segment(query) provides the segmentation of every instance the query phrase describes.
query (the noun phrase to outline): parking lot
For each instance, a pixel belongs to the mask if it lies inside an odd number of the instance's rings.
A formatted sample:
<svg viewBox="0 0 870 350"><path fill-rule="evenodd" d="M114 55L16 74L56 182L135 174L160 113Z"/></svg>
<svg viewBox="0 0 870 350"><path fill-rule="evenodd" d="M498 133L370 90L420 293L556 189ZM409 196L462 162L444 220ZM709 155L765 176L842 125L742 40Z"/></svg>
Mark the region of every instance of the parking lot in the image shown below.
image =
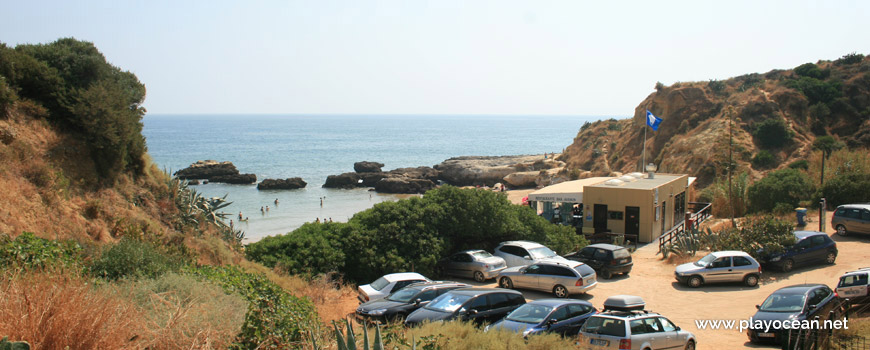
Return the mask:
<svg viewBox="0 0 870 350"><path fill-rule="evenodd" d="M695 289L678 284L674 278L674 265L663 261L657 253L657 244L653 243L640 247L633 255L634 266L629 277L619 276L609 280L599 279L597 287L585 295L577 295L571 297L591 301L599 310L607 297L619 294L639 295L646 301L647 309L660 313L682 328L692 332L698 337L698 349L710 349L716 346L728 348L744 347L777 348L773 346L762 346L749 343L746 335L735 330L699 330L694 320L746 320L756 312L755 305L759 304L772 292L785 286L808 283L821 283L835 289L840 274L870 265L870 236L853 235L848 237L834 236L834 230L828 227L828 232L837 243L839 254L835 264L800 267L788 274L775 271L765 271L758 287L751 288L738 284L725 284L705 286ZM552 294L527 290L522 290L527 300L532 300L552 297ZM478 286L497 287L495 279L480 283L459 279L464 282ZM817 229L817 221L813 220L805 229L810 230ZM703 257L700 253L695 259Z"/></svg>

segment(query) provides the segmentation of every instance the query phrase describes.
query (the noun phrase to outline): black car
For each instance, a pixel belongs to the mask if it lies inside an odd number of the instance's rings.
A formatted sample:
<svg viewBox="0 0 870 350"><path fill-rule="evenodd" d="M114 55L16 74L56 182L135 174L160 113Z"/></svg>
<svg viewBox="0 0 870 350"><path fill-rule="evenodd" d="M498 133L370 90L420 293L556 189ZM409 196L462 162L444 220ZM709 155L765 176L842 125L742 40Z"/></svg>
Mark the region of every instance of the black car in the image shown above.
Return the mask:
<svg viewBox="0 0 870 350"><path fill-rule="evenodd" d="M364 303L357 308L355 315L358 320L363 321L385 323L388 321L403 321L406 316L437 297L451 290L466 287L470 287L470 285L463 283L448 281L435 281L433 282L424 282L412 284L404 288L393 293L382 299L375 300Z"/></svg>
<svg viewBox="0 0 870 350"><path fill-rule="evenodd" d="M540 299L524 304L509 314L503 319L485 328L485 332L494 329L504 329L519 333L526 337L533 334L554 333L563 336L576 336L584 322L591 316L598 313L592 304L586 301L573 299Z"/></svg>
<svg viewBox="0 0 870 350"><path fill-rule="evenodd" d="M835 294L828 286L821 284L807 284L786 287L779 289L766 298L761 305L755 305L758 310L752 318L747 334L751 342L757 343L767 341L780 342L787 337L787 329L764 329L755 328L757 324L763 324L764 322L783 321L791 322L796 321L813 320L818 315L821 322L827 319L830 312L838 308L838 300Z"/></svg>
<svg viewBox="0 0 870 350"><path fill-rule="evenodd" d="M763 267L775 267L785 272L790 272L795 266L824 263L829 264L834 264L838 253L836 244L826 233L815 231L795 231L796 244L788 247L783 251L775 254L765 254L762 252L760 262Z"/></svg>
<svg viewBox="0 0 870 350"><path fill-rule="evenodd" d="M457 319L471 321L478 325L493 322L499 320L518 307L526 303L526 301L520 292L512 290L499 288L462 288L452 290L438 297L425 306L408 315L405 321L405 325L414 326L424 321L445 321Z"/></svg>
<svg viewBox="0 0 870 350"><path fill-rule="evenodd" d="M607 279L611 278L614 274L629 274L633 265L631 255L627 248L615 245L614 244L593 244L585 247L579 251L564 256L565 258L585 263L594 269L602 278Z"/></svg>

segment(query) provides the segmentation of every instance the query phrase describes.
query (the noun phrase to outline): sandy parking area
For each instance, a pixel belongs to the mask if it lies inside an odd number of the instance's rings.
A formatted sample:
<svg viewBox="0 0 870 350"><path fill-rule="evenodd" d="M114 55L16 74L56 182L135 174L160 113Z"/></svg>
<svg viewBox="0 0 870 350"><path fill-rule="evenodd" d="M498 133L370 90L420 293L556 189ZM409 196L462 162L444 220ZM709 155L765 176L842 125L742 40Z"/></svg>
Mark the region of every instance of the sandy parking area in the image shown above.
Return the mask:
<svg viewBox="0 0 870 350"><path fill-rule="evenodd" d="M610 280L599 280L599 285L588 294L574 297L592 302L600 310L606 298L611 295L626 294L642 296L647 303L647 309L663 314L681 327L694 333L698 339L698 349L730 349L748 347L777 348L773 346L758 346L750 344L745 334L734 330L701 330L696 327L695 319L747 319L756 313L755 305L761 303L770 293L785 286L807 283L822 283L834 288L841 273L870 265L870 236L838 237L830 227L827 231L838 244L839 255L835 264L797 268L789 274L765 271L759 287L751 288L736 284L712 285L694 289L679 285L673 277L674 265L662 261L660 255L656 255L657 244L649 244L640 248L633 255L634 267L629 277L620 276ZM550 294L522 290L528 300L550 297ZM817 229L817 215L806 229ZM485 284L471 283L482 286L496 286L495 281ZM830 213L826 222L830 223Z"/></svg>

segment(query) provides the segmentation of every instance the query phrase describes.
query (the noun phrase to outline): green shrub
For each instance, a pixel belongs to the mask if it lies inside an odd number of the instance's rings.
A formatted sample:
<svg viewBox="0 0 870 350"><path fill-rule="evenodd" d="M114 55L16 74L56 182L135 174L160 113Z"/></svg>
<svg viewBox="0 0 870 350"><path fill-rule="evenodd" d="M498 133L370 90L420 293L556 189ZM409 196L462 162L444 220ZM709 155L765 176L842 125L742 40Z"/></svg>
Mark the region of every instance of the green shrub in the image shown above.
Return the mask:
<svg viewBox="0 0 870 350"><path fill-rule="evenodd" d="M812 63L806 63L799 66L794 69L795 72L798 76L807 77L824 80L829 76L830 72L827 70L822 70L816 65Z"/></svg>
<svg viewBox="0 0 870 350"><path fill-rule="evenodd" d="M755 168L760 169L767 169L776 166L776 160L775 156L766 150L760 150L752 159L752 164Z"/></svg>
<svg viewBox="0 0 870 350"><path fill-rule="evenodd" d="M3 265L8 267L29 269L34 268L38 269L52 267L74 266L80 263L82 247L74 241L59 241L40 238L29 232L24 232L13 240L7 235L0 235L0 261Z"/></svg>
<svg viewBox="0 0 870 350"><path fill-rule="evenodd" d="M758 123L753 134L758 140L761 146L767 148L774 148L782 146L791 141L794 136L794 132L789 127L785 120L778 117L765 119L763 122Z"/></svg>
<svg viewBox="0 0 870 350"><path fill-rule="evenodd" d="M829 207L834 207L845 204L867 202L870 197L870 174L864 173L848 173L838 175L826 181L822 187L821 193L823 194Z"/></svg>
<svg viewBox="0 0 870 350"><path fill-rule="evenodd" d="M260 262L269 267L279 266L289 271L312 275L341 270L348 280L367 283L384 274L400 271L415 271L425 274L434 273L434 265L443 256L458 250L496 246L501 241L523 239L540 242L561 253L574 251L588 243L573 228L549 223L528 207L511 204L503 194L490 191L443 186L428 192L421 198L415 197L394 202L384 202L357 214L347 223L308 224L286 235L268 238L246 246L247 258Z"/></svg>
<svg viewBox="0 0 870 350"><path fill-rule="evenodd" d="M807 170L809 167L807 160L803 159L789 163L788 166L789 168L801 170Z"/></svg>
<svg viewBox="0 0 870 350"><path fill-rule="evenodd" d="M186 262L183 257L163 251L151 243L125 237L118 243L105 248L101 252L100 257L91 263L90 272L93 276L113 280L124 278L155 278L167 272L180 270Z"/></svg>
<svg viewBox="0 0 870 350"><path fill-rule="evenodd" d="M864 54L859 54L855 52L854 52L847 54L835 61L835 64L840 65L850 64L854 64L862 62L864 58Z"/></svg>
<svg viewBox="0 0 870 350"><path fill-rule="evenodd" d="M815 190L815 186L806 173L790 168L770 172L766 177L751 185L747 190L747 196L749 200L751 210L755 212L770 212L774 210L778 204L783 203L793 208L797 207L800 201L810 199Z"/></svg>
<svg viewBox="0 0 870 350"><path fill-rule="evenodd" d="M708 83L708 86L713 93L717 94L721 94L725 92L726 85L723 81L715 80L711 79Z"/></svg>
<svg viewBox="0 0 870 350"><path fill-rule="evenodd" d="M835 81L827 82L819 79L808 77L800 77L799 79L786 81L786 86L797 90L804 94L809 101L810 106L819 103L829 104L842 95L841 90L841 84Z"/></svg>
<svg viewBox="0 0 870 350"><path fill-rule="evenodd" d="M306 332L317 327L320 321L313 304L309 299L295 297L263 275L244 272L236 266L220 267L205 266L193 269L189 272L200 278L217 284L223 288L226 292L241 295L249 304L242 329L237 339L237 343L231 348L242 349L255 349L282 348L295 344L300 345L306 336Z"/></svg>

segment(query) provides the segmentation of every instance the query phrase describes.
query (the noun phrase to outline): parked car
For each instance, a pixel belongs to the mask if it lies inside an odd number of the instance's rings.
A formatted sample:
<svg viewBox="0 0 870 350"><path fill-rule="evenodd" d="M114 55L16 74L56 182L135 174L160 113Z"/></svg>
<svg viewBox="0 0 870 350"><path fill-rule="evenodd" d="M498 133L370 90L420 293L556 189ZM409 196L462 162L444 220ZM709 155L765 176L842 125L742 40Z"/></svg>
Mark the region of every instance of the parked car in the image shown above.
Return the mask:
<svg viewBox="0 0 870 350"><path fill-rule="evenodd" d="M503 319L485 328L486 331L499 328L508 330L518 333L522 333L524 337L535 334L552 333L568 336L576 335L584 322L598 311L589 302L575 299L541 299L524 304L509 314Z"/></svg>
<svg viewBox="0 0 870 350"><path fill-rule="evenodd" d="M425 282L415 283L399 290L382 299L370 301L362 304L356 310L355 315L358 320L367 320L371 322L403 321L407 315L419 308L427 304L436 297L454 289L466 287L470 287L470 285L463 283L448 281L435 281L433 282Z"/></svg>
<svg viewBox="0 0 870 350"><path fill-rule="evenodd" d="M456 253L440 260L436 265L436 270L442 274L462 277L471 278L478 282L483 282L488 279L494 278L498 276L499 272L506 268L506 264L504 259L493 255L483 250L469 250Z"/></svg>
<svg viewBox="0 0 870 350"><path fill-rule="evenodd" d="M746 332L751 342L755 343L768 341L781 342L787 334L787 329L752 329L757 321L796 321L811 320L818 316L822 322L827 318L830 311L835 310L838 304L834 292L824 284L805 284L786 287L777 290L766 298L761 305L755 305L758 310L752 318L753 321Z"/></svg>
<svg viewBox="0 0 870 350"><path fill-rule="evenodd" d="M835 291L839 298L848 299L853 303L857 303L861 304L866 303L870 303L870 267L866 267L855 271L848 272L841 276Z"/></svg>
<svg viewBox="0 0 870 350"><path fill-rule="evenodd" d="M870 204L847 204L838 206L832 217L831 223L831 227L835 228L838 235L845 236L851 233L870 233Z"/></svg>
<svg viewBox="0 0 870 350"><path fill-rule="evenodd" d="M680 282L694 288L700 287L702 284L726 282L742 282L750 287L757 286L762 272L760 264L747 253L740 251L721 251L711 253L696 262L688 263L677 266L675 270L675 277Z"/></svg>
<svg viewBox="0 0 870 350"><path fill-rule="evenodd" d="M838 253L836 244L827 234L816 231L795 231L796 244L788 247L783 251L775 254L763 254L760 263L764 266L773 266L785 272L790 272L795 266L821 263L834 264Z"/></svg>
<svg viewBox="0 0 870 350"><path fill-rule="evenodd" d="M494 255L498 256L504 259L508 267L525 266L540 261L547 260L568 261L549 248L536 242L522 241L509 241L501 243L495 250Z"/></svg>
<svg viewBox="0 0 870 350"><path fill-rule="evenodd" d="M660 314L644 310L645 304L639 296L617 295L606 299L604 303L604 311L591 316L583 325L580 332L590 349L631 349L636 350L645 349L683 349L694 350L697 344L697 340L693 334L682 329Z"/></svg>
<svg viewBox="0 0 870 350"><path fill-rule="evenodd" d="M478 325L493 322L502 318L518 307L527 303L520 292L501 288L458 288L450 291L434 299L424 307L420 308L408 315L404 325L413 326L425 321L445 321L457 319L471 321Z"/></svg>
<svg viewBox="0 0 870 350"><path fill-rule="evenodd" d="M407 272L405 273L396 273L384 275L372 283L358 287L358 299L361 304L369 301L381 299L395 291L397 291L413 283L426 282L432 281L418 273Z"/></svg>
<svg viewBox="0 0 870 350"><path fill-rule="evenodd" d="M518 288L539 290L552 293L559 298L566 298L572 294L582 294L595 287L597 283L595 271L587 265L581 262L566 260L568 262L544 261L527 266L520 266L508 268L502 271L499 277L499 286L506 289Z"/></svg>
<svg viewBox="0 0 870 350"><path fill-rule="evenodd" d="M577 252L571 253L564 256L567 259L582 262L588 265L594 269L598 275L605 279L609 279L616 274L629 274L633 265L631 254L627 248L616 245L602 243L589 245Z"/></svg>

